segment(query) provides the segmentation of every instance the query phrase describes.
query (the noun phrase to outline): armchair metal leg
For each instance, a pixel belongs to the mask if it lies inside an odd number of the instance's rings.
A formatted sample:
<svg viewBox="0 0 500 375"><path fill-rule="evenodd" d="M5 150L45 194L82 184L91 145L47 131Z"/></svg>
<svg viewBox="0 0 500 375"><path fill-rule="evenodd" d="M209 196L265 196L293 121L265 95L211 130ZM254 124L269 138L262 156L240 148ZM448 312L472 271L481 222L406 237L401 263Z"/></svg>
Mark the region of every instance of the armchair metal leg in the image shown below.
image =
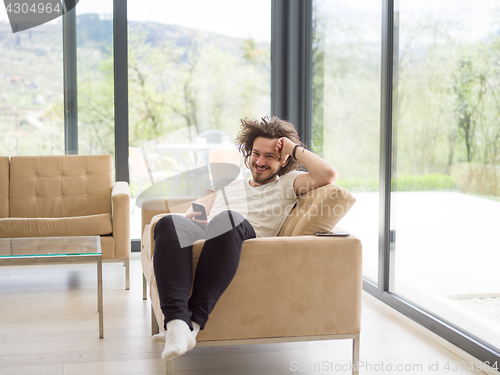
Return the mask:
<svg viewBox="0 0 500 375"><path fill-rule="evenodd" d="M143 272L143 300L147 300L147 281Z"/></svg>
<svg viewBox="0 0 500 375"><path fill-rule="evenodd" d="M159 326L156 320L156 318L155 314L153 310L153 308L151 305L151 315L152 331L152 335L158 334L160 330L159 331Z"/></svg>
<svg viewBox="0 0 500 375"><path fill-rule="evenodd" d="M125 271L126 275L126 290L130 290L130 263L128 258L124 260L124 264L126 269Z"/></svg>
<svg viewBox="0 0 500 375"><path fill-rule="evenodd" d="M359 366L360 346L360 336L358 333L357 335L353 340L353 360L352 375L359 375L359 370L358 366Z"/></svg>
<svg viewBox="0 0 500 375"><path fill-rule="evenodd" d="M169 375L173 375L173 360L171 360L166 363L166 374Z"/></svg>

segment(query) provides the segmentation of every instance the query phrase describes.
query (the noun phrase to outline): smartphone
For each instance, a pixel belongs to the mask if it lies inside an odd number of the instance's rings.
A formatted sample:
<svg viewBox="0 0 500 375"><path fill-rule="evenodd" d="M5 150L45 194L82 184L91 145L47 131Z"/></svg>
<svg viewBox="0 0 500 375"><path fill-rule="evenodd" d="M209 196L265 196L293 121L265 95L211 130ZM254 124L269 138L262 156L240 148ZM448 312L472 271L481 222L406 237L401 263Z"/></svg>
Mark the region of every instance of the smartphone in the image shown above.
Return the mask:
<svg viewBox="0 0 500 375"><path fill-rule="evenodd" d="M339 237L349 236L349 233L344 231L338 231L336 232L316 232L315 235L318 236L341 236Z"/></svg>
<svg viewBox="0 0 500 375"><path fill-rule="evenodd" d="M204 205L199 203L193 202L192 204L192 208L194 212L201 212L202 214L195 217L193 218L196 220L207 220L207 218L206 209Z"/></svg>

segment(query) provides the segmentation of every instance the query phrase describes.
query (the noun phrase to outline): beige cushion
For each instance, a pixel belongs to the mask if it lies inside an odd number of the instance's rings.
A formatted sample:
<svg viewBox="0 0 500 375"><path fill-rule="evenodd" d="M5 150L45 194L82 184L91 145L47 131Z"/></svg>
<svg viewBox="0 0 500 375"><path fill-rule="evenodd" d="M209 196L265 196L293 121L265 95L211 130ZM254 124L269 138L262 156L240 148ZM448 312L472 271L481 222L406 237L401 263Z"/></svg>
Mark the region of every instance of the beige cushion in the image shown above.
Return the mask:
<svg viewBox="0 0 500 375"><path fill-rule="evenodd" d="M81 217L51 218L4 218L0 219L0 238L15 237L44 237L75 236L104 235L112 233L111 214L101 214L99 215L92 215Z"/></svg>
<svg viewBox="0 0 500 375"><path fill-rule="evenodd" d="M278 236L289 236L312 235L318 232L326 232L331 231L350 209L356 201L354 197L346 190L336 185L329 184L319 188L315 189L300 197L295 208L292 211L283 225Z"/></svg>
<svg viewBox="0 0 500 375"><path fill-rule="evenodd" d="M111 155L65 155L63 156L22 156L12 157L10 163L10 217L26 218L45 217L53 218L81 216L111 213L111 195L113 166Z"/></svg>
<svg viewBox="0 0 500 375"><path fill-rule="evenodd" d="M0 218L5 218L9 216L9 158L1 156L0 159Z"/></svg>

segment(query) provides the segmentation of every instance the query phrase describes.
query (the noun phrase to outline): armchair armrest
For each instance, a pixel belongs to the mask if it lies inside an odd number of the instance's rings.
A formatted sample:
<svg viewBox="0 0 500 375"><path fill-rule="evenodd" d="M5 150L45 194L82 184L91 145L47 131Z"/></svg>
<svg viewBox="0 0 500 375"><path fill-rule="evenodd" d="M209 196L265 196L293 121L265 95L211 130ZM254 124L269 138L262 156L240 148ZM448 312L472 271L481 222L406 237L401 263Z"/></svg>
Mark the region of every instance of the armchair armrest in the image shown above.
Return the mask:
<svg viewBox="0 0 500 375"><path fill-rule="evenodd" d="M154 216L161 214L165 214L169 212L169 210L166 198L152 198L145 200L140 204L141 212L141 236L144 232L145 226L150 224Z"/></svg>
<svg viewBox="0 0 500 375"><path fill-rule="evenodd" d="M152 259L154 252L154 232L156 225L160 219L168 215L183 215L179 213L172 213L161 213L153 216L149 223L144 224L144 229L148 226L146 231L145 229L141 235L141 241L143 249L141 250L142 254L142 257L150 258ZM143 263L148 261L143 258Z"/></svg>
<svg viewBox="0 0 500 375"><path fill-rule="evenodd" d="M144 234L145 226L151 224L152 219L157 215L161 214L174 213L185 213L189 209L191 202L196 200L196 198L187 197L183 198L149 198L142 201L140 205L141 209L141 236Z"/></svg>
<svg viewBox="0 0 500 375"><path fill-rule="evenodd" d="M283 237L264 237L251 239L244 241L242 249L242 259L252 259L252 263L257 261L261 264L249 268L250 273L257 274L256 279L267 278L279 283L281 279L291 277L292 279L315 280L320 274L321 280L331 279L332 283L336 280L352 280L351 289L344 286L344 290L349 294L361 293L362 285L362 245L360 240L353 235L346 237L319 237L312 235ZM298 289L308 290L310 286L304 285ZM333 284L325 283L324 288L331 288ZM318 274L319 269L324 271Z"/></svg>
<svg viewBox="0 0 500 375"><path fill-rule="evenodd" d="M118 181L113 184L111 195L111 210L113 229L113 236L115 243L115 259L123 259L130 258L131 251L130 228L130 192L129 183L122 181Z"/></svg>
<svg viewBox="0 0 500 375"><path fill-rule="evenodd" d="M344 238L334 237L319 237L308 235L305 236L257 238L244 241L238 270L232 282L216 306L209 324L199 335L198 341L217 339L295 336L349 333L359 333L361 323L362 283L362 243L353 235ZM195 263L199 254L195 248Z"/></svg>

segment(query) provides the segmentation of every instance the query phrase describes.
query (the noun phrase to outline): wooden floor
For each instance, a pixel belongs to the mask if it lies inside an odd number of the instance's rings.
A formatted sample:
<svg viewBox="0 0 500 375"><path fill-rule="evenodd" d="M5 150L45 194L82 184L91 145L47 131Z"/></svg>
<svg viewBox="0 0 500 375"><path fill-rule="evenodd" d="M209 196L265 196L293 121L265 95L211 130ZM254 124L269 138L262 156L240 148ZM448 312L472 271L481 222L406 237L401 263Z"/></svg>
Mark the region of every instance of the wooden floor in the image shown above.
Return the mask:
<svg viewBox="0 0 500 375"><path fill-rule="evenodd" d="M131 262L131 290L125 291L124 266L118 263L104 263L103 268L104 294L104 339L98 339L98 324L96 278L96 266L91 264L23 266L0 267L0 375L43 375L148 374L165 374L166 364L159 358L163 347L152 342L150 335L150 312L149 301L142 301L142 278L139 254L134 253ZM197 348L174 361L174 375L225 375L338 374L348 374L347 367L351 358L351 340L255 345L211 348ZM482 374L478 371L446 371L443 366L462 359L383 309L369 297L364 297L361 341L361 374L442 374ZM392 371L387 371L387 366L393 366Z"/></svg>

